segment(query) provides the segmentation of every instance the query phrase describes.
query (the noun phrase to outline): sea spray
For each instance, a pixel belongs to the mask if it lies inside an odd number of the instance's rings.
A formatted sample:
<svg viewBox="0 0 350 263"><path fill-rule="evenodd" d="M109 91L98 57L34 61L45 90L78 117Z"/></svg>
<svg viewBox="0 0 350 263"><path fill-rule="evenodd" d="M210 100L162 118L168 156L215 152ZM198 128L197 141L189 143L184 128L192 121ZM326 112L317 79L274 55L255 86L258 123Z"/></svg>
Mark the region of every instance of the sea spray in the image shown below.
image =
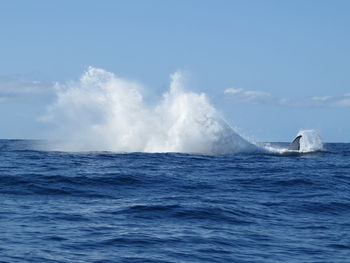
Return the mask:
<svg viewBox="0 0 350 263"><path fill-rule="evenodd" d="M290 150L288 146L289 145L284 145L284 146L276 144L266 143L257 143L261 148L266 150L268 152L280 154L285 154L290 155L288 154L303 153L308 153L320 151L324 150L323 145L323 144L319 131L311 129L307 129L309 130L299 130L296 136L296 137L301 135L300 142L299 140L300 145L300 149L298 150Z"/></svg>
<svg viewBox="0 0 350 263"><path fill-rule="evenodd" d="M323 150L323 145L320 134L317 130L308 129L310 130L300 130L297 135L297 136L301 135L302 136L300 140L300 151L303 152L310 152L319 151Z"/></svg>
<svg viewBox="0 0 350 263"><path fill-rule="evenodd" d="M50 148L54 150L73 151L102 151L125 152L176 152L210 154L223 154L256 150L256 146L245 140L234 131L224 120L217 111L209 102L205 94L186 91L183 86L183 76L179 71L171 75L170 90L164 94L161 101L154 107L148 106L144 101L141 92L141 86L135 82L124 80L105 70L90 67L79 80L56 85L57 101L49 107L45 120L55 124L54 138L60 141Z"/></svg>

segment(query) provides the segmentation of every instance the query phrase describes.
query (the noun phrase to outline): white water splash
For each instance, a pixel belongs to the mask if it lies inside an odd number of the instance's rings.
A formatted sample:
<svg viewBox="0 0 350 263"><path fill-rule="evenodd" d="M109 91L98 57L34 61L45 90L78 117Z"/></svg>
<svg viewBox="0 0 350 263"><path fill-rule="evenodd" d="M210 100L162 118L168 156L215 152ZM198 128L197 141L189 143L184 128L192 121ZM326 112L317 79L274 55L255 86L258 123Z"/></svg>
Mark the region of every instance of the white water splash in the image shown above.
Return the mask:
<svg viewBox="0 0 350 263"><path fill-rule="evenodd" d="M309 129L311 130L301 130L297 133L296 137L300 135L302 136L300 140L300 149L296 151L297 150L289 150L288 147L283 147L278 145L274 145L270 143L261 144L260 147L261 147L269 152L281 154L300 153L307 153L321 151L323 150L323 145L320 134L317 130L313 130Z"/></svg>
<svg viewBox="0 0 350 263"><path fill-rule="evenodd" d="M319 151L323 150L323 144L321 139L320 134L317 130L300 130L297 135L297 136L301 135L302 136L300 140L300 152L310 152Z"/></svg>
<svg viewBox="0 0 350 263"><path fill-rule="evenodd" d="M59 144L53 145L50 149L68 151L103 151L126 152L176 152L210 154L223 154L255 150L257 147L241 137L230 127L209 103L205 94L200 94L184 91L181 73L177 72L171 76L171 82L169 91L163 95L163 99L154 107L147 106L140 92L141 88L139 84L124 80L105 70L90 67L82 76L79 81L56 85L57 95L57 102L51 106L45 119L56 125L55 138L60 140Z"/></svg>

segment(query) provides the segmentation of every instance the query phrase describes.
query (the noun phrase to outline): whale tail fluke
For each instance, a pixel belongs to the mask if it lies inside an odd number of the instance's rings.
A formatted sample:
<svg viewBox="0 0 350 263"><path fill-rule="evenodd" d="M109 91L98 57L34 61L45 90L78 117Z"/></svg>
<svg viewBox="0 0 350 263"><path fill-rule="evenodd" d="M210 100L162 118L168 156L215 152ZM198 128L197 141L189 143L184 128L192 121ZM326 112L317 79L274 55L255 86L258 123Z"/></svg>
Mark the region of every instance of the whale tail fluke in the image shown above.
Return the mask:
<svg viewBox="0 0 350 263"><path fill-rule="evenodd" d="M288 148L288 150L294 150L299 151L300 149L300 140L302 136L303 135L300 135L296 137L290 144Z"/></svg>

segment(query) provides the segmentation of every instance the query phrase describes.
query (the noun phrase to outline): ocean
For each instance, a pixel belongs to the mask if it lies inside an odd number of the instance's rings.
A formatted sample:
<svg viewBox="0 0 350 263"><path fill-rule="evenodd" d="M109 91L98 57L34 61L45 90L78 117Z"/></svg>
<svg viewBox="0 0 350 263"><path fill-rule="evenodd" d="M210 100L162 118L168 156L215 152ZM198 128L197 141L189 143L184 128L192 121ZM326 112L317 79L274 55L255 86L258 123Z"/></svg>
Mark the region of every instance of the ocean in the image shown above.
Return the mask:
<svg viewBox="0 0 350 263"><path fill-rule="evenodd" d="M197 262L268 263L346 263L350 262L350 144L340 143L325 143L321 151L290 154L256 151L227 154L145 153L118 153L110 151L56 151L39 149L34 146L45 142L25 140L0 140L0 263L29 262L61 262L78 263L82 262L107 263L111 262L140 263L193 263ZM288 147L286 143L270 144L274 147Z"/></svg>

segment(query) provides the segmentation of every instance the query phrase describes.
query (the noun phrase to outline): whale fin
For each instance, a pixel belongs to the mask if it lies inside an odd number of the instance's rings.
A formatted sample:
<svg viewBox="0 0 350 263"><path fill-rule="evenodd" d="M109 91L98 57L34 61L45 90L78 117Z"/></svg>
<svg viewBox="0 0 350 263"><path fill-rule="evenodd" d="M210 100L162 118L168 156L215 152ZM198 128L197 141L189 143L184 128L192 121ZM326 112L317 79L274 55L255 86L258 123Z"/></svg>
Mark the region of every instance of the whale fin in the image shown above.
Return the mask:
<svg viewBox="0 0 350 263"><path fill-rule="evenodd" d="M288 150L298 150L299 152L300 148L300 140L302 136L303 135L300 135L296 137L290 144L288 148Z"/></svg>

